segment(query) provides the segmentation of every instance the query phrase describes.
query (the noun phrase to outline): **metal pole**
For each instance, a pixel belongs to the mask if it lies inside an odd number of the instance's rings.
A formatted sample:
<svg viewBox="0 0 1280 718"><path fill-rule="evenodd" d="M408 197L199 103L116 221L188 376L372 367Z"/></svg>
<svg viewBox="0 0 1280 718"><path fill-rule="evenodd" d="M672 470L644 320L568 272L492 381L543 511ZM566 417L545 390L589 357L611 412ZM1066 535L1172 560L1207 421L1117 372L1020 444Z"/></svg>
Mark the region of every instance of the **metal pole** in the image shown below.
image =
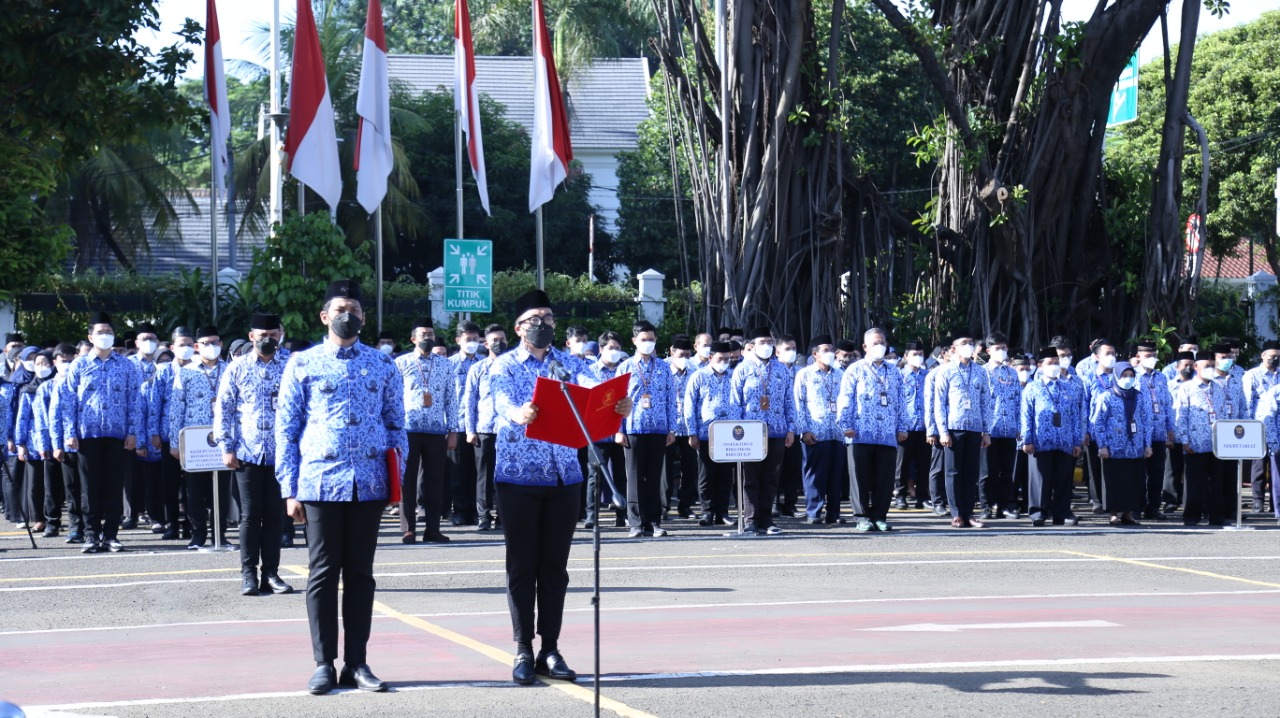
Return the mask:
<svg viewBox="0 0 1280 718"><path fill-rule="evenodd" d="M594 246L595 214L589 215L589 241L588 264L588 281L594 283Z"/></svg>
<svg viewBox="0 0 1280 718"><path fill-rule="evenodd" d="M721 78L720 89L720 133L721 139L719 151L721 194L721 215L720 228L722 246L728 249L729 227L729 187L730 181L729 158L729 116L730 100L729 96L730 80L727 22L727 0L716 0L715 7L716 17L715 21L717 62L719 66Z"/></svg>
<svg viewBox="0 0 1280 718"><path fill-rule="evenodd" d="M736 468L738 496L737 503L738 535L746 533L744 504L745 498L745 477L743 463L737 462ZM773 507L769 507L765 509L771 511Z"/></svg>
<svg viewBox="0 0 1280 718"><path fill-rule="evenodd" d="M1236 504L1237 514L1236 529L1243 529L1243 473L1244 465L1243 461L1237 460L1237 487Z"/></svg>
<svg viewBox="0 0 1280 718"><path fill-rule="evenodd" d="M381 205L380 203L373 216L373 231L375 239L375 271L376 293L377 328L380 333L383 328L383 310L384 306L383 285L384 276L382 224L381 217Z"/></svg>
<svg viewBox="0 0 1280 718"><path fill-rule="evenodd" d="M270 109L271 117L269 147L270 179L269 222L276 225L283 221L282 203L283 199L283 173L281 153L281 127L283 120L281 113L280 10L278 0L274 0L271 27L271 67L270 90Z"/></svg>
<svg viewBox="0 0 1280 718"><path fill-rule="evenodd" d="M544 245L543 224L543 207L539 206L535 213L535 235L536 255L537 277L537 288L541 290L545 289Z"/></svg>
<svg viewBox="0 0 1280 718"><path fill-rule="evenodd" d="M459 240L464 238L463 197L463 156L462 129L459 111L455 111L454 123L455 135L455 183L456 205L456 236ZM460 98L457 102L461 103L464 99Z"/></svg>
<svg viewBox="0 0 1280 718"><path fill-rule="evenodd" d="M211 250L211 291L212 319L216 325L218 310L217 296L218 292L218 252L217 219L217 208L218 192L216 182L211 180L211 190L209 200ZM211 164L211 174L216 178L216 169ZM214 165L217 162L215 153Z"/></svg>
<svg viewBox="0 0 1280 718"><path fill-rule="evenodd" d="M211 552L225 552L233 550L230 546L222 543L221 537L222 531L220 501L220 477L222 472L218 471L211 472L213 480L213 490L212 494L213 506L213 520L211 528L214 534L214 543L213 547L207 550Z"/></svg>
<svg viewBox="0 0 1280 718"><path fill-rule="evenodd" d="M299 216L305 216L305 197L306 187L299 179L297 182L297 212Z"/></svg>

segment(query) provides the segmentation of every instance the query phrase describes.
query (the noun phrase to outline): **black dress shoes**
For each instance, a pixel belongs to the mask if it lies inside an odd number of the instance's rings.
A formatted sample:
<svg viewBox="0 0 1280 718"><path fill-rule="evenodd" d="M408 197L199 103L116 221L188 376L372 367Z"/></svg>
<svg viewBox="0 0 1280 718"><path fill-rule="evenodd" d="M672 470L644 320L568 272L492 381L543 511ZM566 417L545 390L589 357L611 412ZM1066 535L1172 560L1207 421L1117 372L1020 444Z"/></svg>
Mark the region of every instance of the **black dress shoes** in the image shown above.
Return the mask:
<svg viewBox="0 0 1280 718"><path fill-rule="evenodd" d="M242 574L242 579L241 596L256 596L260 595L257 575L255 570L245 570Z"/></svg>
<svg viewBox="0 0 1280 718"><path fill-rule="evenodd" d="M317 667L311 679L308 684L308 691L313 695L323 695L331 692L334 688L337 681L337 675L334 667L330 664L326 664Z"/></svg>
<svg viewBox="0 0 1280 718"><path fill-rule="evenodd" d="M536 673L554 679L569 681L576 681L577 673L571 669L557 650L548 651L544 650L538 654L535 666Z"/></svg>
<svg viewBox="0 0 1280 718"><path fill-rule="evenodd" d="M530 653L519 653L516 657L512 674L512 679L516 684L523 685L531 685L536 681L535 662L534 656Z"/></svg>
<svg viewBox="0 0 1280 718"><path fill-rule="evenodd" d="M363 691L374 692L384 692L388 690L387 684L375 676L367 664L361 664L353 667L349 664L344 666L338 680L338 685L356 688Z"/></svg>
<svg viewBox="0 0 1280 718"><path fill-rule="evenodd" d="M281 579L275 572L263 574L259 588L260 593L283 594L288 594L294 591L293 587Z"/></svg>

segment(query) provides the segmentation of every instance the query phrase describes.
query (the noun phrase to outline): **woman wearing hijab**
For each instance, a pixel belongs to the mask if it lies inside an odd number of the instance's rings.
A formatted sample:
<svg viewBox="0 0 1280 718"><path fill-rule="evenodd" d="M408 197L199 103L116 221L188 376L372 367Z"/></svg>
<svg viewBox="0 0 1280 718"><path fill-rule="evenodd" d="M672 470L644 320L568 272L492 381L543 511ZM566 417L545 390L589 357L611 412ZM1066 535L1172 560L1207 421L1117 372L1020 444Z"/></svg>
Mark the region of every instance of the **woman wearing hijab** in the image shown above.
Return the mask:
<svg viewBox="0 0 1280 718"><path fill-rule="evenodd" d="M22 389L35 378L34 357L39 350L37 346L19 348L10 356L12 368L5 380L11 385L6 395L10 434L6 449L7 471L4 482L6 513L11 512L7 519L15 522L18 528L25 528L30 521L30 514L23 515L20 507L25 506L26 496L25 485L26 466L22 458L16 455L16 423L19 411Z"/></svg>
<svg viewBox="0 0 1280 718"><path fill-rule="evenodd" d="M28 522L34 521L31 527L33 531L45 531L48 537L56 537L61 517L61 501L57 501L56 511L53 506L55 497L50 495L53 482L47 474L52 468L52 448L49 431L48 412L49 388L42 388L54 378L53 353L49 351L39 351L24 361L24 369L34 372L32 379L21 386L18 392L19 401L14 440L20 461L25 463L25 516ZM61 473L59 469L57 483L61 482Z"/></svg>
<svg viewBox="0 0 1280 718"><path fill-rule="evenodd" d="M1133 365L1119 361L1112 370L1116 378L1111 387L1095 392L1090 415L1090 434L1097 445L1102 469L1102 497L1104 510L1111 515L1110 525L1139 526L1132 514L1141 510L1144 502L1145 460L1152 455L1151 438L1152 413L1150 401L1141 395Z"/></svg>

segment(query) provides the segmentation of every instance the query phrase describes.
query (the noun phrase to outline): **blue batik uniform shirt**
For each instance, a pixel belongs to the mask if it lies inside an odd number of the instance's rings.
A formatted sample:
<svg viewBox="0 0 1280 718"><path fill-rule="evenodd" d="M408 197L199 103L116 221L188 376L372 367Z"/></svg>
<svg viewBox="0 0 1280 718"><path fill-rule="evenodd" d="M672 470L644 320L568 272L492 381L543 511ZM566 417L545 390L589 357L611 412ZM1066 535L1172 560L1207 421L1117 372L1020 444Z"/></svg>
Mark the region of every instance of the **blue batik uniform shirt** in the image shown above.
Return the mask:
<svg viewBox="0 0 1280 718"><path fill-rule="evenodd" d="M1139 375L1139 382L1151 412L1151 436L1150 440L1153 444L1162 443L1167 443L1169 434L1174 433L1174 418L1172 394L1167 383L1162 374L1154 373L1144 373Z"/></svg>
<svg viewBox="0 0 1280 718"><path fill-rule="evenodd" d="M550 375L550 365L553 360L568 374L570 381L585 386L592 382L592 376L582 360L558 349L550 349L541 360L528 351L523 345L502 355L490 372L490 387L495 404L497 434L494 479L498 483L545 486L581 484L583 476L576 449L528 438L525 426L518 423L523 405L532 401L537 377L555 378Z"/></svg>
<svg viewBox="0 0 1280 718"><path fill-rule="evenodd" d="M275 446L275 423L281 380L286 362L275 355L268 361L262 361L253 351L232 361L225 371L219 386L214 413L215 439L219 444L223 453L233 453L242 462L260 466L274 465L276 453Z"/></svg>
<svg viewBox="0 0 1280 718"><path fill-rule="evenodd" d="M734 420L741 418L740 408L732 401L731 394L732 379L727 369L724 373L717 373L709 365L693 373L686 387L683 410L684 420L692 434L704 441L709 438L709 426L713 421Z"/></svg>
<svg viewBox="0 0 1280 718"><path fill-rule="evenodd" d="M422 355L416 351L396 358L393 363L401 375L403 384L403 397L404 427L407 432L442 435L458 431L462 427L454 422L460 416L455 408L456 399L454 365L447 359L430 353ZM431 406L424 406L427 402L424 396L429 393Z"/></svg>
<svg viewBox="0 0 1280 718"><path fill-rule="evenodd" d="M1242 382L1246 405L1247 417L1256 416L1260 398L1280 382L1280 370L1270 370L1264 365L1260 365L1245 372Z"/></svg>
<svg viewBox="0 0 1280 718"><path fill-rule="evenodd" d="M970 361L950 364L941 370L936 382L935 412L939 435L960 431L970 431L986 433L991 424L991 392L987 370Z"/></svg>
<svg viewBox="0 0 1280 718"><path fill-rule="evenodd" d="M400 469L403 474L408 445L404 425L404 384L392 359L359 341L345 348L328 339L321 344L291 356L281 378L275 429L276 475L284 498L294 497L299 501L386 501L389 497L385 451L395 448L400 451Z"/></svg>
<svg viewBox="0 0 1280 718"><path fill-rule="evenodd" d="M169 412L171 442L177 443L181 431L187 427L200 426L213 426L214 422L213 412L218 386L226 369L226 363L220 360L214 366L208 366L201 362L192 363L180 369L170 399Z"/></svg>
<svg viewBox="0 0 1280 718"><path fill-rule="evenodd" d="M465 402L464 411L464 430L470 434L495 434L495 414L490 383L491 370L496 362L497 357L476 362L469 371L464 391Z"/></svg>
<svg viewBox="0 0 1280 718"><path fill-rule="evenodd" d="M937 381L943 370L951 364L940 365L928 371L923 383L924 396L922 400L923 406L925 431L927 437L935 437L939 435L937 420Z"/></svg>
<svg viewBox="0 0 1280 718"><path fill-rule="evenodd" d="M1247 404L1244 394L1242 380L1231 373L1223 375L1219 374L1212 380L1223 388L1227 395L1228 400L1227 409L1225 414L1220 413L1218 418L1227 419L1239 419L1246 418Z"/></svg>
<svg viewBox="0 0 1280 718"><path fill-rule="evenodd" d="M990 373L989 379L992 392L992 421L988 432L992 438L1014 438L1018 435L1020 427L1020 413L1022 394L1022 386L1016 370L1007 365L999 365L986 370Z"/></svg>
<svg viewBox="0 0 1280 718"><path fill-rule="evenodd" d="M141 410L140 417L143 424L137 439L138 448L146 448L146 456L141 459L150 462L156 462L162 459L161 451L150 444L150 436L159 434L152 422L152 405L156 388L157 378L161 373L161 367L153 361L143 360L138 354L128 358L136 365L139 374L140 384L138 391L141 404Z"/></svg>
<svg viewBox="0 0 1280 718"><path fill-rule="evenodd" d="M671 368L675 401L676 423L674 432L677 437L686 437L693 434L685 420L684 409L684 400L689 380L697 368L694 364L694 359L688 358L685 370L677 370L669 361L668 363Z"/></svg>
<svg viewBox="0 0 1280 718"><path fill-rule="evenodd" d="M480 363L484 359L477 354L469 357L461 350L448 358L454 385L453 390L453 402L454 416L451 422L454 431L465 431L465 412L467 406L465 396L467 378L471 369Z"/></svg>
<svg viewBox="0 0 1280 718"><path fill-rule="evenodd" d="M1136 389L1132 413L1126 408L1124 399L1114 391L1100 392L1093 397L1090 419L1090 436L1100 449L1105 447L1114 459L1134 459L1145 458L1145 452L1150 446L1152 421L1150 397L1144 395L1141 390Z"/></svg>
<svg viewBox="0 0 1280 718"><path fill-rule="evenodd" d="M139 385L136 367L124 357L111 353L104 361L94 352L73 361L66 381L62 386L61 408L65 418L64 443L74 439L108 438L123 439L138 435L144 425L141 416L141 404L137 389Z"/></svg>
<svg viewBox="0 0 1280 718"><path fill-rule="evenodd" d="M795 408L793 398L792 374L789 368L773 358L763 362L753 355L744 355L743 360L735 370L731 379L731 400L739 409L741 419L763 421L767 424L769 439L784 438L795 429Z"/></svg>
<svg viewBox="0 0 1280 718"><path fill-rule="evenodd" d="M31 459L38 460L43 458L52 450L48 434L48 416L47 412L48 388L54 386L54 380L44 380L33 392L21 391L19 399L19 406L13 440L16 446L24 446L31 455Z"/></svg>
<svg viewBox="0 0 1280 718"><path fill-rule="evenodd" d="M1223 411L1230 411L1230 398L1226 389L1219 383L1212 381L1205 383L1197 377L1180 385L1174 393L1175 433L1178 442L1188 447L1195 453L1211 453L1213 445L1211 424L1215 421L1229 419Z"/></svg>
<svg viewBox="0 0 1280 718"><path fill-rule="evenodd" d="M904 403L908 416L908 432L920 432L925 431L925 403L926 399L925 384L928 373L924 370L908 366L902 369L902 378L904 397Z"/></svg>
<svg viewBox="0 0 1280 718"><path fill-rule="evenodd" d="M1254 418L1259 421L1263 422L1265 436L1268 448L1273 453L1280 453L1280 383L1269 390L1259 398L1257 411Z"/></svg>
<svg viewBox="0 0 1280 718"><path fill-rule="evenodd" d="M1036 451L1058 451L1070 453L1076 448L1082 446L1087 428L1086 403L1081 382L1058 379L1047 379L1038 375L1023 388L1020 416L1021 445L1032 445ZM1056 413L1058 420L1053 420Z"/></svg>
<svg viewBox="0 0 1280 718"><path fill-rule="evenodd" d="M815 362L797 372L793 387L796 418L796 434L812 433L816 441L842 441L844 437L838 422L839 411L838 405L844 371L837 366L826 370Z"/></svg>
<svg viewBox="0 0 1280 718"><path fill-rule="evenodd" d="M678 406L677 395L670 366L662 359L655 356L643 360L638 354L618 365L618 375L630 374L628 385L628 396L634 401L634 410L624 421L621 430L627 434L674 434L678 427Z"/></svg>
<svg viewBox="0 0 1280 718"><path fill-rule="evenodd" d="M908 417L905 407L901 372L886 362L875 363L864 359L853 364L845 371L841 380L837 404L839 428L843 431L851 430L855 432L852 441L857 444L872 444L897 447L897 432L907 432Z"/></svg>

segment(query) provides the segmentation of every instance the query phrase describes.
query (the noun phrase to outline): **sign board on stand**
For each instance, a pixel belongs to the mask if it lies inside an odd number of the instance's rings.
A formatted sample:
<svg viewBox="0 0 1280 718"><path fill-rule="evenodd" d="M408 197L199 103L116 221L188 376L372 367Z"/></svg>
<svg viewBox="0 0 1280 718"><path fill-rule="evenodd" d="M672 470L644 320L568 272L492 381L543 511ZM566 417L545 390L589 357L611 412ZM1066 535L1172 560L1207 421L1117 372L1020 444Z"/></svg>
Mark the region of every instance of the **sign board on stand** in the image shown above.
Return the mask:
<svg viewBox="0 0 1280 718"><path fill-rule="evenodd" d="M213 426L192 426L182 430L179 435L179 447L180 463L183 470L192 473L226 471L227 467L223 465L221 449L213 439Z"/></svg>
<svg viewBox="0 0 1280 718"><path fill-rule="evenodd" d="M1265 458L1267 451L1264 428L1262 421L1246 420L1222 420L1212 423L1213 454L1221 460L1255 460ZM1236 526L1223 527L1227 529L1242 530L1249 527L1243 526L1243 508L1241 504L1242 498L1244 465L1242 461L1237 461L1236 513L1237 517Z"/></svg>
<svg viewBox="0 0 1280 718"><path fill-rule="evenodd" d="M709 455L712 461L719 463L763 462L767 453L768 428L766 422L754 421L714 421L709 426Z"/></svg>
<svg viewBox="0 0 1280 718"><path fill-rule="evenodd" d="M486 313L492 312L493 253L491 240L445 239L444 248L444 267L445 273L444 300L446 312L463 312Z"/></svg>

